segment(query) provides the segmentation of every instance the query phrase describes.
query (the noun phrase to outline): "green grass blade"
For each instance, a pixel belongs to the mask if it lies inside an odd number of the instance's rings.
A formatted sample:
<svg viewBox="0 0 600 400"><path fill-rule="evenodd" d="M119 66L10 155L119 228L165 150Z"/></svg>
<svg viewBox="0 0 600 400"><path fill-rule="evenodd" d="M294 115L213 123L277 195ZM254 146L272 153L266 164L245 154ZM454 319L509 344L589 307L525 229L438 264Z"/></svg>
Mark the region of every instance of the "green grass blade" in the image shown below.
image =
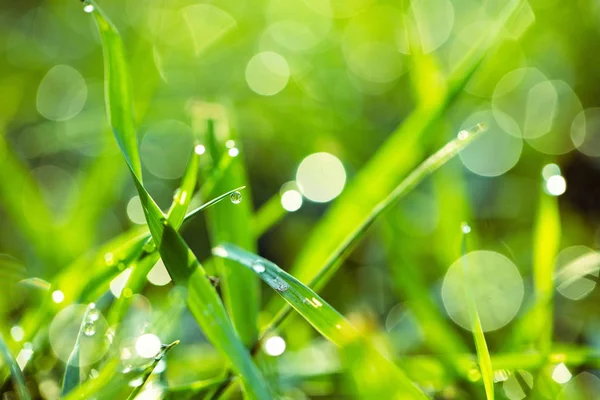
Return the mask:
<svg viewBox="0 0 600 400"><path fill-rule="evenodd" d="M87 307L80 325L80 328L72 351L67 362L63 378L63 383L61 391L61 396L65 396L75 388L81 384L81 375L79 357L80 359L80 348L81 340L84 334L85 330L89 323L93 323L94 320L90 320L90 313L97 312L95 309L95 305L92 303Z"/></svg>
<svg viewBox="0 0 600 400"><path fill-rule="evenodd" d="M386 374L385 378L394 383L395 388L392 392L396 394L401 393L411 395L407 398L423 399L427 398L408 378L402 371L373 348L343 316L312 290L273 263L255 254L246 251L232 244L223 244L212 250L215 256L226 258L239 263L258 276L274 290L292 307L323 336L338 346L344 348L357 346L367 352L367 358L380 368L382 372Z"/></svg>
<svg viewBox="0 0 600 400"><path fill-rule="evenodd" d="M257 255L231 244L225 243L213 249L213 255L231 260L242 265L261 279L282 297L320 333L326 338L337 345L342 346L349 341L356 335L356 331L347 320L312 290L273 263Z"/></svg>
<svg viewBox="0 0 600 400"><path fill-rule="evenodd" d="M415 188L420 182L455 156L470 143L478 138L486 129L485 125L480 124L469 131L462 131L457 138L453 140L422 163L378 203L370 209L370 211L345 238L341 241L327 258L324 265L310 281L309 286L317 292L322 287L335 272L344 258L364 235L368 229L378 217L388 209L398 200ZM282 307L268 326L272 326L279 323L289 310ZM353 203L346 203L348 207L353 207L352 215L365 212L359 208L363 201L359 198ZM335 229L340 230L339 226Z"/></svg>
<svg viewBox="0 0 600 400"><path fill-rule="evenodd" d="M181 184L176 193L168 213L168 217L169 223L177 229L180 227L184 220L198 179L198 171L200 154L193 150L183 176Z"/></svg>
<svg viewBox="0 0 600 400"><path fill-rule="evenodd" d="M287 215L288 211L284 209L281 203L281 195L278 193L271 197L262 207L258 209L253 218L252 223L254 231L254 235L258 237L262 236L266 231L278 222L285 216Z"/></svg>
<svg viewBox="0 0 600 400"><path fill-rule="evenodd" d="M140 292L144 285L148 274L151 270L158 260L158 254L153 240L149 235L143 246L144 251L139 259L133 263L133 268L120 296L116 301L110 312L108 319L109 323L114 324L120 322L124 316L132 300L131 294ZM191 155L182 179L182 183L177 190L167 216L168 221L173 225L175 229L179 229L182 224L194 191L198 177L199 155L195 150Z"/></svg>
<svg viewBox="0 0 600 400"><path fill-rule="evenodd" d="M220 284L223 300L236 330L245 345L250 348L256 341L258 336L259 282L252 273L230 260L216 259L215 263L220 279ZM225 204L207 211L207 225L211 243L231 242L250 251L256 251L256 242L251 221L253 210L250 193L238 204ZM208 124L207 137L208 149L214 164L219 164L222 158L232 158L231 163L223 172L221 178L217 181L213 190L217 193L226 191L229 187L246 186L248 182L242 150L235 158L226 153L225 138L217 139L213 126L219 122L224 124L223 120ZM227 140L234 140L233 136L228 132Z"/></svg>
<svg viewBox="0 0 600 400"><path fill-rule="evenodd" d="M473 336L477 353L478 361L486 394L487 400L494 400L494 380L492 364L485 337L483 331L476 304L468 284L463 285L468 311L471 322L471 329ZM466 248L466 240L468 233L463 230L463 234L462 255L463 253L462 270L464 277L463 282L471 281L467 277L470 273L468 264L465 257L467 253Z"/></svg>
<svg viewBox="0 0 600 400"><path fill-rule="evenodd" d="M557 198L541 192L539 200L533 235L533 268L534 290L534 302L530 309L520 318L517 325L503 347L505 351L517 346L535 345L542 353L550 350L553 332L553 314L554 276L554 262L559 250L561 235L561 225Z"/></svg>
<svg viewBox="0 0 600 400"><path fill-rule="evenodd" d="M10 372L14 385L14 387L18 394L21 400L31 400L31 396L25 382L25 379L20 368L15 359L10 352L1 334L0 337L0 352L1 352L6 364L9 366Z"/></svg>
<svg viewBox="0 0 600 400"><path fill-rule="evenodd" d="M405 246L399 246L397 240L399 233L396 220L390 218L380 225L387 248L389 267L395 288L402 300L404 300L419 322L429 347L441 355L443 360L457 369L455 355L467 352L468 348L454 328L443 315L441 310L436 307L423 273L416 259Z"/></svg>
<svg viewBox="0 0 600 400"><path fill-rule="evenodd" d="M187 303L190 310L209 339L222 354L230 360L234 369L241 377L250 396L259 399L269 399L268 389L258 369L254 364L249 353L236 334L216 291L208 279L202 267L190 249L165 216L145 189L141 181L141 171L136 133L134 129L133 116L128 78L122 42L118 33L94 3L95 8L92 13L97 23L103 44L105 63L106 97L110 123L117 140L130 168L143 208L150 232L168 271L175 284L185 286L188 291Z"/></svg>
<svg viewBox="0 0 600 400"><path fill-rule="evenodd" d="M533 255L533 266L534 290L536 301L534 317L539 329L536 336L539 350L544 353L550 350L553 333L553 306L554 284L554 262L559 250L561 234L561 224L557 198L542 192L540 198L534 232Z"/></svg>
<svg viewBox="0 0 600 400"><path fill-rule="evenodd" d="M141 377L142 383L134 388L127 398L127 400L134 400L140 392L144 386L150 376L158 364L166 355L171 349L179 343L179 341L175 341L167 345L163 345L163 346L159 354L155 356L152 362L146 369Z"/></svg>
<svg viewBox="0 0 600 400"><path fill-rule="evenodd" d="M515 13L522 0L510 0L496 22L489 26L485 33L448 79L449 89L444 99L433 107L424 107L418 108L404 120L403 124L396 129L331 207L316 227L291 271L300 281L308 283L318 290L335 270L330 266L339 261L338 255L347 242L360 235L360 231L377 205L397 186L402 176L418 163L424 151L421 145L421 140L439 120L451 103L462 90L489 50L500 38L504 23ZM280 306L272 304L269 308L276 314L281 315ZM402 156L398 156L398 149L402 149Z"/></svg>
<svg viewBox="0 0 600 400"><path fill-rule="evenodd" d="M248 351L237 335L231 323L215 289L192 252L175 230L169 225L165 225L163 240L160 249L161 256L169 272L176 283L183 278L188 290L187 304L190 311L194 316L210 341L231 361L233 369L240 377L253 398L266 399L270 397L265 383L257 368L252 361ZM186 271L173 271L173 266L184 266Z"/></svg>
<svg viewBox="0 0 600 400"><path fill-rule="evenodd" d="M130 85L129 73L123 45L120 35L116 28L93 1L88 1L94 8L93 15L100 35L103 48L103 53L105 73L105 97L108 120L118 144L122 151L131 170L141 181L142 171L134 120L132 92Z"/></svg>

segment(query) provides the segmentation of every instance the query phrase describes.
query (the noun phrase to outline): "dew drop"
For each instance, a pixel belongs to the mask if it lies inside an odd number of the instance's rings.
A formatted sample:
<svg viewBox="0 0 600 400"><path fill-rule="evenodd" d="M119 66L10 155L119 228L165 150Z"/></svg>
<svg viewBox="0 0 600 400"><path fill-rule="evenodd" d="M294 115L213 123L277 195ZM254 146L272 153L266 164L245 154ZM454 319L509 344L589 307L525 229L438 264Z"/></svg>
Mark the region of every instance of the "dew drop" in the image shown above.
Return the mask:
<svg viewBox="0 0 600 400"><path fill-rule="evenodd" d="M106 253L104 257L105 263L109 266L111 266L115 264L115 258L113 254L113 253L108 252L110 253Z"/></svg>
<svg viewBox="0 0 600 400"><path fill-rule="evenodd" d="M85 1L83 9L85 11L83 12L89 13L93 12L95 8L94 7L93 5L86 2Z"/></svg>
<svg viewBox="0 0 600 400"><path fill-rule="evenodd" d="M457 136L459 140L464 140L468 138L469 134L470 133L466 130L461 130L458 134Z"/></svg>
<svg viewBox="0 0 600 400"><path fill-rule="evenodd" d="M156 245L154 241L155 240L151 240L147 242L146 242L143 247L144 252L149 253L151 253L155 251L156 249Z"/></svg>
<svg viewBox="0 0 600 400"><path fill-rule="evenodd" d="M274 289L279 292L284 292L288 290L289 286L286 282L281 279L277 277L270 277L267 279L267 283Z"/></svg>
<svg viewBox="0 0 600 400"><path fill-rule="evenodd" d="M86 323L83 330L85 335L89 337L93 336L96 332L96 328L93 322L86 322Z"/></svg>
<svg viewBox="0 0 600 400"><path fill-rule="evenodd" d="M99 310L93 309L91 310L90 310L87 316L87 319L88 323L92 323L98 320L100 316Z"/></svg>
<svg viewBox="0 0 600 400"><path fill-rule="evenodd" d="M465 222L464 221L461 225L461 231L465 234L467 234L471 232L471 227Z"/></svg>
<svg viewBox="0 0 600 400"><path fill-rule="evenodd" d="M137 387L141 386L144 382L144 380L141 376L130 381L129 384L130 387Z"/></svg>
<svg viewBox="0 0 600 400"><path fill-rule="evenodd" d="M236 191L235 191L231 193L230 198L231 202L234 204L239 204L242 200L242 196L240 192Z"/></svg>
<svg viewBox="0 0 600 400"><path fill-rule="evenodd" d="M252 265L252 269L257 273L261 273L265 271L266 269L266 268L263 262L259 260L259 261L254 262Z"/></svg>

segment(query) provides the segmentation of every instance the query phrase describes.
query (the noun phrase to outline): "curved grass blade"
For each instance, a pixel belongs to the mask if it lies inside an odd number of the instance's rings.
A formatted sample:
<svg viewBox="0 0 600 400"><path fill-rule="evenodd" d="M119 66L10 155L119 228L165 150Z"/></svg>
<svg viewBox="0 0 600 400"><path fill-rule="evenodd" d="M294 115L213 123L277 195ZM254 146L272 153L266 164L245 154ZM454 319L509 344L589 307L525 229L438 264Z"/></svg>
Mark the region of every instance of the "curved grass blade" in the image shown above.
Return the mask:
<svg viewBox="0 0 600 400"><path fill-rule="evenodd" d="M348 321L312 290L273 263L259 256L231 244L223 244L213 249L213 255L231 260L243 265L259 277L282 297L322 335L329 340L339 346L343 346L355 337L356 331Z"/></svg>
<svg viewBox="0 0 600 400"><path fill-rule="evenodd" d="M487 400L494 400L494 373L490 356L478 313L476 304L468 284L463 285L469 316L471 323L471 329L473 336L477 353L478 361L485 389ZM462 256L462 270L465 279L462 279L463 282L469 282L466 278L470 273L468 264L466 260L467 247L466 240L469 230L463 229Z"/></svg>
<svg viewBox="0 0 600 400"><path fill-rule="evenodd" d="M221 259L215 259L215 264L220 280L221 295L234 326L242 341L249 349L258 339L259 281L250 271L229 260ZM209 236L211 243L229 242L251 251L256 251L256 242L253 232L251 221L253 210L251 198L248 194L247 199L211 209L206 214L206 218ZM225 121L216 120L208 123L207 136L207 142L214 144L207 147L214 164L220 164L222 158L232 158L231 165L223 172L222 177L216 184L214 189L217 193L224 191L231 186L246 186L248 181L246 169L243 160L243 150L235 158L224 152L225 147L225 138L216 138L214 127L216 123L225 124ZM227 138L230 142L235 138L232 132L228 132Z"/></svg>
<svg viewBox="0 0 600 400"><path fill-rule="evenodd" d="M418 320L424 334L425 339L429 347L441 356L442 360L459 372L460 368L454 355L468 352L468 348L464 341L443 315L435 304L424 275L417 261L406 246L398 246L397 241L399 234L397 219L389 218L379 225L387 248L389 269L396 291Z"/></svg>
<svg viewBox="0 0 600 400"><path fill-rule="evenodd" d="M270 397L266 384L249 353L236 334L218 294L206 276L205 272L193 253L165 216L145 189L141 181L141 172L136 133L134 129L132 105L127 72L122 43L118 33L94 3L92 13L97 23L103 45L105 60L106 97L109 120L132 174L143 208L150 232L168 271L175 284L184 286L188 289L187 305L207 337L223 355L229 359L233 368L240 376L249 395L258 399L266 399Z"/></svg>
<svg viewBox="0 0 600 400"><path fill-rule="evenodd" d="M328 256L324 265L310 281L309 287L318 292L336 271L342 261L364 235L368 229L378 217L393 205L396 201L404 196L417 186L420 182L455 156L470 143L478 138L487 128L484 124L479 124L469 131L461 131L458 138L454 139L441 149L423 162L386 196L372 208L371 212L367 215L345 239L338 244L333 252ZM289 311L289 307L282 307L265 330L280 323ZM352 207L358 207L355 203Z"/></svg>
<svg viewBox="0 0 600 400"><path fill-rule="evenodd" d="M108 320L111 325L120 322L124 316L132 300L131 293L139 293L143 287L147 276L158 260L158 255L152 238L148 235L148 239L144 242L143 248L148 256L133 264L133 268L122 292L120 293L128 293L128 296L121 295L116 301L109 315ZM169 210L167 219L177 230L181 225L195 189L198 176L199 157L200 153L194 151L191 155L182 179L182 183L177 190Z"/></svg>
<svg viewBox="0 0 600 400"><path fill-rule="evenodd" d="M87 307L82 320L79 331L77 335L74 347L68 359L63 378L63 383L61 391L61 396L65 396L75 388L81 384L80 357L80 347L81 339L88 324L93 322L90 318L90 312L96 312L94 302Z"/></svg>
<svg viewBox="0 0 600 400"><path fill-rule="evenodd" d="M137 137L132 106L133 102L128 69L124 48L119 34L116 28L94 1L85 1L94 7L92 14L99 32L103 49L103 54L105 74L105 98L108 121L119 146L131 170L142 181L142 170L137 141Z"/></svg>
<svg viewBox="0 0 600 400"><path fill-rule="evenodd" d="M338 346L345 348L353 348L357 346L368 353L367 358L381 369L382 373L388 373L387 378L394 382L395 389L392 398L428 399L425 395L416 387L400 369L374 349L344 317L312 290L273 263L257 255L230 244L223 244L213 249L213 255L236 261L251 270L280 295L292 307L323 336ZM396 397L401 394L408 397Z"/></svg>
<svg viewBox="0 0 600 400"><path fill-rule="evenodd" d="M317 290L325 283L337 267L346 244L361 236L361 231L372 213L398 183L399 179L413 167L423 155L422 138L432 129L465 86L484 58L489 49L499 40L504 24L515 14L523 0L510 0L501 13L500 17L488 27L477 43L450 76L448 80L449 89L443 99L431 107L421 107L412 112L392 134L330 208L313 231L291 271L294 276ZM278 320L285 311L278 303L268 305L270 309ZM398 156L398 150L402 148L402 157Z"/></svg>
<svg viewBox="0 0 600 400"><path fill-rule="evenodd" d="M1 334L0 335L0 351L6 363L9 367L15 389L19 396L20 400L31 400L31 396L25 382L25 379L20 368L15 359L10 352Z"/></svg>
<svg viewBox="0 0 600 400"><path fill-rule="evenodd" d="M166 355L171 349L180 342L177 340L167 345L163 345L159 354L155 356L152 362L145 370L141 378L142 382L140 385L135 387L127 398L127 400L134 400L140 392L150 376L158 364Z"/></svg>
<svg viewBox="0 0 600 400"><path fill-rule="evenodd" d="M560 247L561 229L560 216L557 198L541 192L534 232L533 255L533 266L534 290L536 301L534 315L539 328L536 339L539 350L543 353L548 352L551 347L553 332L553 315L554 275L554 261Z"/></svg>
<svg viewBox="0 0 600 400"><path fill-rule="evenodd" d="M533 271L535 300L528 311L520 318L512 334L503 346L503 350L507 351L516 346L534 345L542 352L550 351L553 327L552 316L553 312L554 278L554 261L559 250L561 235L561 224L557 198L541 192L538 207L533 236Z"/></svg>

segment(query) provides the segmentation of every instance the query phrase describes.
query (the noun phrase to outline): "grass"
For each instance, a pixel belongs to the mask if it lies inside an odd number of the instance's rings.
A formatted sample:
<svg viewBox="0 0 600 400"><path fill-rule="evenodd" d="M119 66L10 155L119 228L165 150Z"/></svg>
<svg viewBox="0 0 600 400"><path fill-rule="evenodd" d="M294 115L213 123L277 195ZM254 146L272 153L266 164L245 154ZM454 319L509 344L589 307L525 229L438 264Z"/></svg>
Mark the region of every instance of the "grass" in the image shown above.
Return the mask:
<svg viewBox="0 0 600 400"><path fill-rule="evenodd" d="M23 307L17 325L23 330L21 339L8 341L10 324L0 323L0 347L3 357L4 392L14 391L20 399L32 399L31 381L52 373L63 377L56 398L135 399L159 385L162 399L224 399L242 396L252 399L284 398L287 389L327 392L326 398L344 397L361 399L504 398L495 377L525 369L535 374L534 397L562 391L551 370L561 362L573 370L600 367L600 353L586 344L567 346L555 342L555 287L597 270L597 257L575 261L556 276L553 265L563 239L558 199L539 192L531 245L533 295L526 309L517 316L510 334L484 333L476 304L467 285L465 289L471 332L455 327L446 317L431 289L438 272L424 268L422 253L411 248L411 239L399 246L403 227L393 213L403 206L402 200L431 183L439 194L444 222L437 235L443 249L433 256L444 265L467 253L467 234L459 235L457 221L468 220L471 205L464 193L463 178L451 161L488 129L482 123L462 132L442 146L439 141L446 117L491 51L506 39L505 27L518 18L527 2L515 0L507 2L461 61L447 74L434 54L422 54L414 31L406 32L412 54L409 80L415 93L415 107L352 177L341 195L319 217L307 238L298 245L298 255L288 270L259 255L263 239L272 234L284 244L276 225L289 216L275 194L255 212L250 189L257 172L246 169L244 144L222 109L206 114L206 104L192 99L186 112L192 123L193 150L169 207L154 193L149 177L143 177L135 103L127 44L108 15L94 0L83 3L95 26L103 52L106 120L119 151L115 154L109 142L102 141L101 151L79 177L82 188L64 215L53 216L30 169L0 136L0 181L20 182L27 204L5 183L0 183L0 205L48 272ZM356 311L346 315L339 310L368 308L346 291L337 297L330 289L343 281L353 254L378 254L386 260L385 283L378 289L394 293L413 317L423 338L419 348L411 347L411 332L404 330L397 336L380 328L376 316ZM111 182L125 181L122 160L129 171L128 181L140 200L145 219L144 225L119 233L99 247L94 247L93 223L102 219L103 209L114 202L121 188L102 189ZM51 337L52 325L67 304L87 304L67 361L52 358L51 365L38 371L54 348ZM146 312L141 294L147 292L146 278L160 258L173 282L158 312ZM92 365L82 365L81 356L84 335L110 340L111 349ZM140 332L156 335L163 344L154 356L141 360L129 355ZM269 338L282 335L293 350L280 359L268 356ZM322 361L328 368L301 356L318 344L336 354ZM203 347L190 351L188 328L192 323ZM122 290L116 295L111 290L111 281L129 270ZM375 234L383 245L370 252L361 248ZM479 247L484 239L473 233L469 248ZM38 277L18 275L17 288ZM33 356L27 356L23 343L33 346ZM197 243L213 250L203 255ZM465 263L462 270L466 276L473 267ZM96 333L104 320L108 331ZM186 384L174 378L191 375ZM189 350L193 361L181 361ZM376 266L369 264L369 274L375 275ZM152 81L141 93L154 90ZM234 156L226 150L235 145ZM462 251L455 244L462 240Z"/></svg>

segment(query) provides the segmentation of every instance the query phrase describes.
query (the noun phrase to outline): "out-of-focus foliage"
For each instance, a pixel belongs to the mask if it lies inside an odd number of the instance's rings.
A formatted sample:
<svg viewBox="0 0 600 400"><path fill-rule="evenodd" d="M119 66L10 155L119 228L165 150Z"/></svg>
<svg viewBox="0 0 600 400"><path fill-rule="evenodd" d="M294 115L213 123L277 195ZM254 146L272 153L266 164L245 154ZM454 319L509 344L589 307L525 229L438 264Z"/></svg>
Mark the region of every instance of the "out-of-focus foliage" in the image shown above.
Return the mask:
<svg viewBox="0 0 600 400"><path fill-rule="evenodd" d="M299 399L318 398L563 399L596 398L600 385L598 292L600 109L597 75L600 8L594 1L520 0L223 0L201 1L7 1L0 4L0 339L2 351L0 392L7 398L185 399L249 397ZM435 165L422 164L414 181L404 179L438 148L470 138L472 127L482 123L488 132ZM246 266L212 255L220 244L237 255ZM464 254L460 243L468 232L468 247ZM340 337L338 323L352 334Z"/></svg>

